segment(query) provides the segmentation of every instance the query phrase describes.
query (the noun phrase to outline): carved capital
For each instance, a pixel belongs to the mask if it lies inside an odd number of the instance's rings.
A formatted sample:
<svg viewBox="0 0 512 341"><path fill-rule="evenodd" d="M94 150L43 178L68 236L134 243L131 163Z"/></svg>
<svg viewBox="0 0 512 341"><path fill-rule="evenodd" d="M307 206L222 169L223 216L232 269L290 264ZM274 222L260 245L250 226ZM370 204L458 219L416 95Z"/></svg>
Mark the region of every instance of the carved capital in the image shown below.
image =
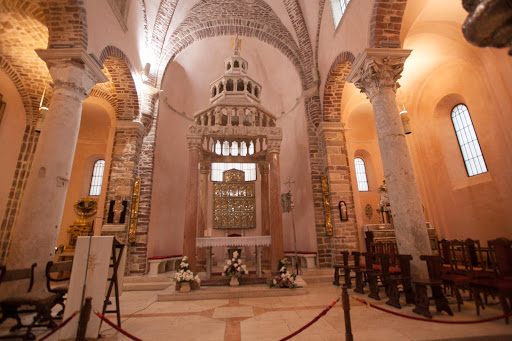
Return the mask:
<svg viewBox="0 0 512 341"><path fill-rule="evenodd" d="M63 48L57 49L35 50L39 57L45 61L47 65L53 80L53 87L55 92L61 92L67 96L75 99L81 101L87 97L93 86L97 83L102 83L109 80L103 73L101 64L94 58L81 48Z"/></svg>
<svg viewBox="0 0 512 341"><path fill-rule="evenodd" d="M199 164L199 169L201 174L209 174L211 167L211 162L207 161L201 161Z"/></svg>
<svg viewBox="0 0 512 341"><path fill-rule="evenodd" d="M266 142L267 148L267 153L280 153L280 147L282 139L281 137L268 137Z"/></svg>
<svg viewBox="0 0 512 341"><path fill-rule="evenodd" d="M270 166L269 162L265 161L262 161L258 162L258 167L261 175L267 175L269 174L269 170Z"/></svg>
<svg viewBox="0 0 512 341"><path fill-rule="evenodd" d="M395 92L400 86L397 81L401 76L406 58L410 55L411 50L391 48L368 48L356 58L353 64L351 72L347 76L346 80L352 83L371 100L376 95L386 89L390 89Z"/></svg>
<svg viewBox="0 0 512 341"><path fill-rule="evenodd" d="M191 133L187 134L187 139L189 150L197 150L201 151L202 149L202 141L203 139L201 134L200 134Z"/></svg>

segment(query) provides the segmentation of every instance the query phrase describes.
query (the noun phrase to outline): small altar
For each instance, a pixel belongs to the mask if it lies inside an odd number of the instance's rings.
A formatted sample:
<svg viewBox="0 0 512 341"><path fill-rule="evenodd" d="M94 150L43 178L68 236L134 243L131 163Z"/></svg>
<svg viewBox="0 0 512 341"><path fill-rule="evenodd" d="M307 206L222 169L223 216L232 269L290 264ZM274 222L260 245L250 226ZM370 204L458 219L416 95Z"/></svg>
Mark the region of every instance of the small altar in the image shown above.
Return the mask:
<svg viewBox="0 0 512 341"><path fill-rule="evenodd" d="M208 249L207 250L206 269L206 275L208 279L211 278L212 272L212 247L222 247L255 246L256 250L256 276L260 277L262 273L261 268L261 246L271 246L271 236L247 236L245 237L218 237L196 238L196 246Z"/></svg>

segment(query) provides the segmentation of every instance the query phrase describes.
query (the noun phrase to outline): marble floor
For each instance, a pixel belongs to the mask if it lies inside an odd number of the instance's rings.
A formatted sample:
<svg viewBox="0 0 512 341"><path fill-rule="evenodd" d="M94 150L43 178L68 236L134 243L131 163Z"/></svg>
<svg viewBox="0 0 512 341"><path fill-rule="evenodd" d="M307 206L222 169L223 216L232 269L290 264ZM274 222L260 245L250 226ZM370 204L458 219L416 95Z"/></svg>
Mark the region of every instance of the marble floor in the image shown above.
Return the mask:
<svg viewBox="0 0 512 341"><path fill-rule="evenodd" d="M158 291L136 291L124 292L121 297L122 325L125 330L145 341L172 340L232 341L236 340L251 341L276 341L290 334L309 322L342 293L340 287L333 286L329 281L308 284L308 294L299 296L287 296L157 302ZM478 324L459 325L430 323L405 319L376 310L351 299L351 317L354 340L485 340L512 340L512 323L507 326L503 320ZM340 302L316 323L292 339L296 341L345 340L345 325ZM477 318L472 302L465 302L461 312L452 317L434 312L435 308L431 307L434 318L446 320L472 320ZM103 323L101 334L101 341L130 340ZM483 318L502 314L499 303L486 307L479 318ZM406 314L418 316L412 312L412 305L399 310L370 299L369 301ZM5 322L0 328L0 335L4 334L9 324ZM452 309L456 310L455 299L449 298ZM349 294L367 299L366 295L355 294L349 289ZM36 335L42 336L47 330L35 330ZM114 316L110 315L111 320L115 320ZM271 289L275 290L291 290L289 289Z"/></svg>

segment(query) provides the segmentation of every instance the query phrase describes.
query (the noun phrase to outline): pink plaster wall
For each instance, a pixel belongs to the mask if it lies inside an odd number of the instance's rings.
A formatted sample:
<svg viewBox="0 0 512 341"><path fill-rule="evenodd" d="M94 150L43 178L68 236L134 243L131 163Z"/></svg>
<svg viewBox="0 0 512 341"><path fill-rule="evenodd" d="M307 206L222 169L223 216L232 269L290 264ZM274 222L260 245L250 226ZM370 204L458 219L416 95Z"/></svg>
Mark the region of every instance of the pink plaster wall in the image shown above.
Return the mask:
<svg viewBox="0 0 512 341"><path fill-rule="evenodd" d="M12 182L17 160L25 129L26 121L25 109L21 98L10 78L0 69L0 92L3 96L2 101L7 103L2 121L0 123L0 144L2 152L0 154L0 207L2 214L7 203L8 197Z"/></svg>
<svg viewBox="0 0 512 341"><path fill-rule="evenodd" d="M512 237L512 218L508 212L512 201L512 180L509 175L512 164L511 158L506 157L512 138L508 127L511 123L510 115L512 80L512 69L509 57L504 50L477 48L466 42L462 36L460 27L467 14L459 2L429 1L411 1L408 5L404 19L404 48L412 48L413 52L405 64L400 93L410 114L413 132L408 139L427 217L431 219L440 236L450 239L468 237L485 241L502 236ZM488 169L487 173L471 177L467 175L451 120L451 110L458 103L467 104Z"/></svg>
<svg viewBox="0 0 512 341"><path fill-rule="evenodd" d="M154 181L148 252L150 256L181 252L183 239L185 185L187 172L188 152L186 134L190 121L173 112L169 105L190 117L209 103L209 83L223 74L224 60L232 54L229 48L229 37L219 37L206 39L194 44L181 53L168 67L162 82L163 92L160 96L159 117L156 148ZM303 233L300 238L300 247L309 250L316 250L315 228L304 112L302 100L296 108L294 107L301 94L300 81L296 70L286 57L276 49L257 40L243 38L242 56L247 59L249 65L248 74L262 85L262 104L278 116L283 112L287 113L277 124L283 128L284 134L281 157L281 181L285 182L288 175L297 181L297 211L296 224ZM291 236L291 222L285 222L285 235ZM257 230L247 234L258 234ZM223 235L222 231L213 233ZM210 224L212 217L207 217ZM212 192L210 186L209 197ZM211 206L208 211L211 215Z"/></svg>

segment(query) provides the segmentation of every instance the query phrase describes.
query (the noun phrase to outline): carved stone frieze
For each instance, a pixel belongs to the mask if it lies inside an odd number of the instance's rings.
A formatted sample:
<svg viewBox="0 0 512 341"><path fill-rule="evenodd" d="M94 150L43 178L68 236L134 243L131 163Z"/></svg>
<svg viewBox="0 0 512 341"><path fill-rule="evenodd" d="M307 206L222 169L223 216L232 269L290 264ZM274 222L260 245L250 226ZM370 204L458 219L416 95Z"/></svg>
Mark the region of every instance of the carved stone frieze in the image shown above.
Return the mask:
<svg viewBox="0 0 512 341"><path fill-rule="evenodd" d="M229 137L272 137L282 139L282 129L279 127L258 127L236 126L209 126L191 125L189 128L189 133L192 135L196 135L216 137L218 136Z"/></svg>
<svg viewBox="0 0 512 341"><path fill-rule="evenodd" d="M390 89L395 92L400 86L397 81L401 76L406 58L410 55L411 50L398 49L392 48L368 48L360 54L354 62L351 72L347 76L346 80L352 83L371 100L375 95L380 93L383 89Z"/></svg>
<svg viewBox="0 0 512 341"><path fill-rule="evenodd" d="M483 47L495 47L500 48L508 46L510 48L508 54L512 55L512 0L462 0L463 7L469 13L462 27L463 34L467 41L475 45Z"/></svg>

